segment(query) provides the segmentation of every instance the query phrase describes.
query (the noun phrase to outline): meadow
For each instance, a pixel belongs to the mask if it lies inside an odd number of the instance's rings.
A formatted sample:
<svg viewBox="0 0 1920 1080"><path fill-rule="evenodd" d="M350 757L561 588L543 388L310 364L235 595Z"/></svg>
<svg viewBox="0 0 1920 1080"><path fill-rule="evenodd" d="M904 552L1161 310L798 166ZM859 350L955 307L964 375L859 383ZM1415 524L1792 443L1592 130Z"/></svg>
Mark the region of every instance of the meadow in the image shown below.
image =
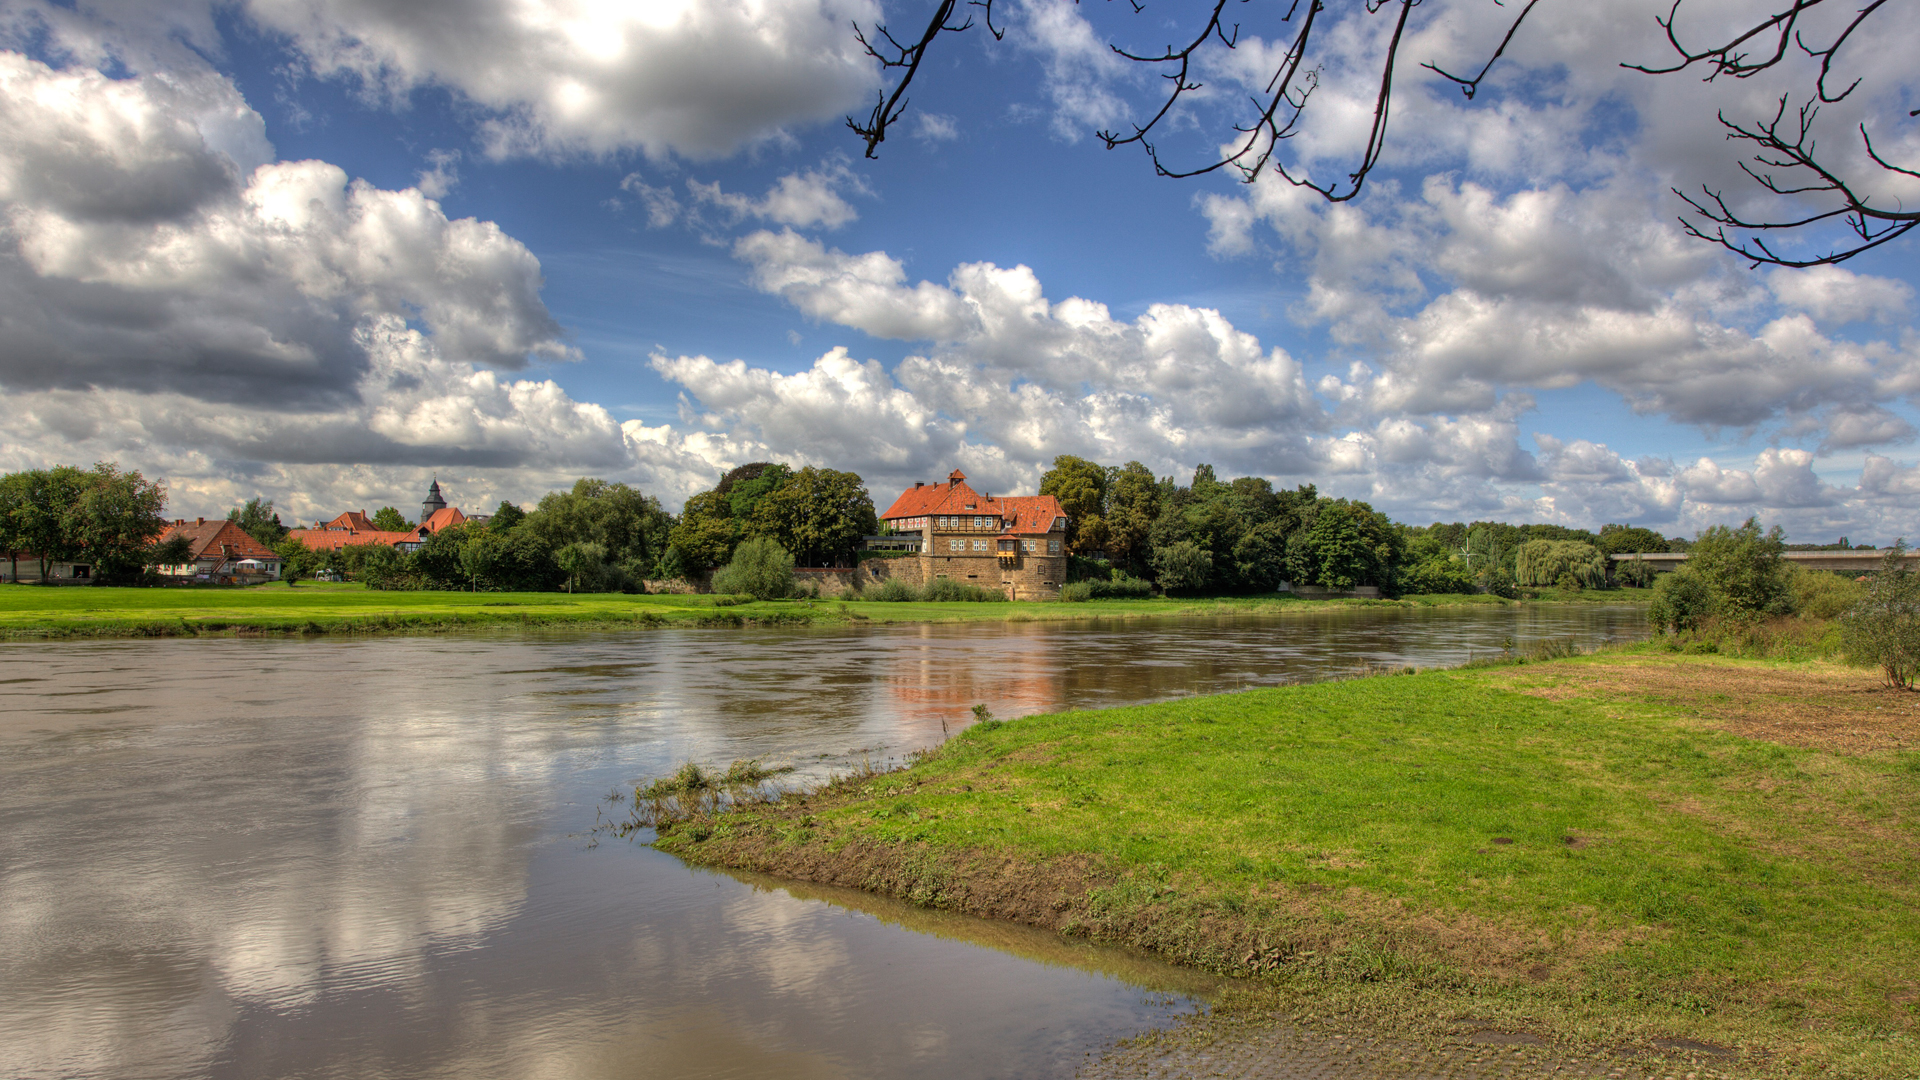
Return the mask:
<svg viewBox="0 0 1920 1080"><path fill-rule="evenodd" d="M884 892L919 902L1147 948L1174 960L1247 979L1257 1010L1354 1029L1431 1033L1490 1027L1586 1049L1684 1059L1727 1075L1920 1076L1920 695L1883 688L1874 673L1824 662L1781 663L1667 653L1656 644L1549 662L1393 675L974 725L902 771L858 773L775 802L663 823L656 845L690 860Z"/></svg>
<svg viewBox="0 0 1920 1080"><path fill-rule="evenodd" d="M1508 603L1486 596L1420 597L1405 601L1303 600L1286 595L1191 599L1103 600L1072 604L1053 602L842 602L830 599L755 601L742 597L679 594L535 593L370 590L353 583L302 582L294 586L125 588L0 585L0 639L281 634L436 632L465 629L529 627L634 628L664 625L725 626L970 621L1024 621L1270 612L1322 606L1385 604ZM1645 590L1619 590L1585 594L1595 600L1632 601Z"/></svg>

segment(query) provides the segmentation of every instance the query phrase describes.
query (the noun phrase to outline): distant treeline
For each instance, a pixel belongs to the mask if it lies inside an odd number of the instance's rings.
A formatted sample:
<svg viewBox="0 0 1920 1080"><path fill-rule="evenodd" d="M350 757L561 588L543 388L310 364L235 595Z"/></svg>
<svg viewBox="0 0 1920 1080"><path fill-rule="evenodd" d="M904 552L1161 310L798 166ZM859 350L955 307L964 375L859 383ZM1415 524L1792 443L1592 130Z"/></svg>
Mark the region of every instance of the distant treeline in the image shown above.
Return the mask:
<svg viewBox="0 0 1920 1080"><path fill-rule="evenodd" d="M1649 529L1609 524L1598 533L1556 525L1478 521L1415 527L1394 522L1363 501L1325 497L1309 484L1286 491L1257 476L1220 481L1211 465L1200 465L1187 485L1156 476L1142 463L1111 466L1063 455L1043 477L1040 493L1056 496L1070 517L1069 545L1076 579L1118 574L1148 578L1168 592L1267 592L1286 582L1343 590L1372 585L1389 594L1467 592L1482 588L1511 596L1519 586L1604 587L1609 584L1607 556L1618 553L1667 552L1675 542Z"/></svg>
<svg viewBox="0 0 1920 1080"><path fill-rule="evenodd" d="M1136 595L1147 584L1174 594L1271 592L1283 582L1341 590L1371 585L1390 595L1487 590L1510 597L1521 587L1604 588L1616 583L1647 584L1653 573L1647 564L1609 562L1611 554L1686 551L1690 541L1630 525L1608 524L1596 532L1557 525L1474 521L1412 526L1395 522L1363 501L1325 497L1311 483L1287 491L1258 476L1219 480L1212 465L1200 465L1184 486L1133 461L1118 467L1062 455L1043 476L1040 492L1057 498L1069 517L1070 582L1091 582L1096 595ZM859 474L760 461L734 469L672 516L654 498L627 484L583 477L568 491L550 492L529 510L503 501L488 520L442 529L411 553L370 542L328 552L311 551L289 535L269 500L253 499L227 516L281 556L288 580L327 574L385 589L634 591L650 579L704 579L728 563L746 540L769 540L801 566L854 565L865 537L880 531L873 501ZM160 545L166 489L110 462L88 470L63 465L0 476L0 551L33 553L43 564L87 558L101 581L130 582L187 559L184 540ZM373 516L382 530L402 531L413 526L390 506ZM1833 545L1789 545L1792 549L1851 548L1845 537Z"/></svg>

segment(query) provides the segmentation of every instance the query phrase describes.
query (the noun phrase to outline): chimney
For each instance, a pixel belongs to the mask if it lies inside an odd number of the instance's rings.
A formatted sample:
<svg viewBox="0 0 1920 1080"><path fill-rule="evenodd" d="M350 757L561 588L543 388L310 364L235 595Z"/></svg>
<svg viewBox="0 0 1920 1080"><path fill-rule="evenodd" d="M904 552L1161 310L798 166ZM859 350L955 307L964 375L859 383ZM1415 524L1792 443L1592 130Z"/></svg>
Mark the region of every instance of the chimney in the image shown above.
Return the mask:
<svg viewBox="0 0 1920 1080"><path fill-rule="evenodd" d="M196 525L204 525L205 521L204 516L196 520Z"/></svg>
<svg viewBox="0 0 1920 1080"><path fill-rule="evenodd" d="M925 486L924 482L918 482L918 480L915 484L915 489L917 490L922 488Z"/></svg>

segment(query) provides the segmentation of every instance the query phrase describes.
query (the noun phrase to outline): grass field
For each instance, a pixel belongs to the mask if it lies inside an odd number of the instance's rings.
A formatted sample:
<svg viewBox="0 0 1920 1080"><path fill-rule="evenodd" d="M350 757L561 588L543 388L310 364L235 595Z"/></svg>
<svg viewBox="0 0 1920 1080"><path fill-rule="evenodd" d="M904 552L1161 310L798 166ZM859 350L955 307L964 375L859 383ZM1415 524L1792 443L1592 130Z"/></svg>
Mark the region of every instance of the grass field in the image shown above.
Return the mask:
<svg viewBox="0 0 1920 1080"><path fill-rule="evenodd" d="M1686 1048L1715 1069L1737 1074L1838 1075L1910 1080L1920 1069L1920 695L1882 689L1871 673L1824 663L1782 664L1666 654L1643 647L1567 661L1371 678L977 725L903 772L856 776L776 804L672 825L655 843L690 859L870 890L1151 948L1179 961L1258 980L1270 1007L1418 1030L1488 1024L1590 1047Z"/></svg>
<svg viewBox="0 0 1920 1080"><path fill-rule="evenodd" d="M1098 601L1076 604L1045 602L977 603L903 603L816 601L735 602L733 598L693 595L413 592L369 591L358 585L308 582L291 587L279 583L247 588L127 588L0 585L0 638L196 635L222 633L344 633L427 632L466 628L531 626L632 627L672 624L724 626L852 622L1003 621L1136 617L1196 613L1239 613L1392 602L1343 600L1305 601L1285 596L1191 600L1167 599ZM1418 597L1421 604L1507 602L1483 596ZM1621 601L1637 599L1638 589L1586 595Z"/></svg>

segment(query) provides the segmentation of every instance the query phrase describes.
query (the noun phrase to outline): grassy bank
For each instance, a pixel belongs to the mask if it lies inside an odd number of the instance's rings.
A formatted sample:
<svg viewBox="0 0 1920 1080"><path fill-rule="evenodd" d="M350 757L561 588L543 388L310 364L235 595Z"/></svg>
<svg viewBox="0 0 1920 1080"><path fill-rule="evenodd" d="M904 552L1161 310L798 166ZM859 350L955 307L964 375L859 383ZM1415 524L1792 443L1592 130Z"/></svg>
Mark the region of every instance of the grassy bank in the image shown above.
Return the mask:
<svg viewBox="0 0 1920 1080"><path fill-rule="evenodd" d="M1909 1078L1920 1071L1920 696L1881 689L1872 673L1821 663L1785 664L1666 653L1646 647L1572 660L1346 681L975 726L903 772L846 778L827 789L670 828L656 843L690 860L890 893L924 903L1142 946L1189 964L1257 980L1266 1004L1292 1014L1434 1032L1486 1025L1596 1047L1695 1057L1721 1073Z"/></svg>
<svg viewBox="0 0 1920 1080"><path fill-rule="evenodd" d="M792 625L815 623L997 621L1025 621L1208 614L1248 614L1345 606L1414 603L1358 600L1306 601L1286 596L1212 599L1106 600L1075 604L1044 602L960 603L906 603L815 601L735 602L735 598L694 595L412 592L369 591L357 585L308 582L291 587L279 583L248 588L143 588L0 586L0 639L278 634L434 632L467 628L556 626L597 627ZM1494 597L1419 597L1420 604L1508 602ZM1623 590L1605 595L1621 601L1634 598Z"/></svg>

